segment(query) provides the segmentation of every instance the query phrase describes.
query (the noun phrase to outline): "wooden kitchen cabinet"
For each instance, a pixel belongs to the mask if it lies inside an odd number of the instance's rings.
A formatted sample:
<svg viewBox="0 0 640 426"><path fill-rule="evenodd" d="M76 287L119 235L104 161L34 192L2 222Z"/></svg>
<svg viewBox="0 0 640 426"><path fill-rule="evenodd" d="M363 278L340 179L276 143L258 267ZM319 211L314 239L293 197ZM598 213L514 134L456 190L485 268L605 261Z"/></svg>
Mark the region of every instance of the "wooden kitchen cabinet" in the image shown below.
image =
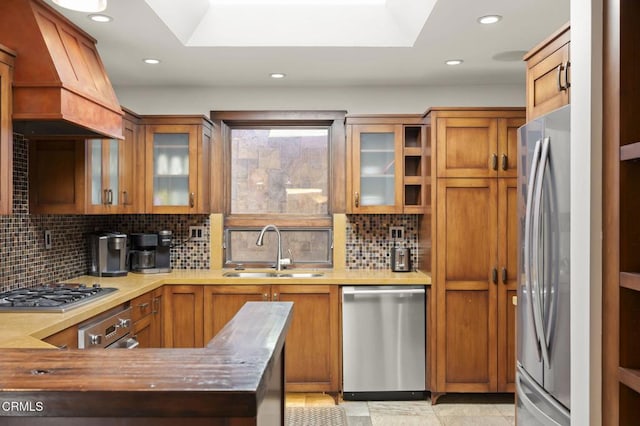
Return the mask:
<svg viewBox="0 0 640 426"><path fill-rule="evenodd" d="M85 140L32 140L29 144L29 210L31 214L82 214L85 210L85 180L84 175L85 165Z"/></svg>
<svg viewBox="0 0 640 426"><path fill-rule="evenodd" d="M208 342L227 324L246 302L251 301L267 301L271 300L271 287L268 285L222 285L218 286L206 286L204 291L204 343Z"/></svg>
<svg viewBox="0 0 640 426"><path fill-rule="evenodd" d="M203 325L204 321L203 312L204 305L203 302L204 286L198 285L168 285L164 287L163 302L163 329L164 347L173 348L198 348L204 346L203 335Z"/></svg>
<svg viewBox="0 0 640 426"><path fill-rule="evenodd" d="M433 108L427 112L427 119L432 131L432 139L437 141L436 168L438 178L451 177L461 178L516 177L517 159L517 129L525 123L525 111L521 108L496 109L462 108L453 109Z"/></svg>
<svg viewBox="0 0 640 426"><path fill-rule="evenodd" d="M141 183L144 150L138 138L137 118L126 110L123 122L124 139L56 140L35 140L30 142L29 157L29 204L31 213L42 214L83 214L142 213L144 207L142 200L144 187Z"/></svg>
<svg viewBox="0 0 640 426"><path fill-rule="evenodd" d="M435 212L430 226L433 238L432 259L436 312L435 370L431 372L432 394L437 395L448 392L514 392L516 352L515 331L515 310L511 302L517 288L517 235L518 223L517 200L517 129L526 122L523 108L433 108L426 113L425 122L430 129L435 150L433 163L436 192L431 196Z"/></svg>
<svg viewBox="0 0 640 426"><path fill-rule="evenodd" d="M12 86L13 66L16 53L0 45L0 214L11 214L13 209L13 139L12 116Z"/></svg>
<svg viewBox="0 0 640 426"><path fill-rule="evenodd" d="M450 179L438 180L437 220L440 224L436 233L437 324L437 392L513 392L515 388L515 312L510 298L517 293L517 208L516 179Z"/></svg>
<svg viewBox="0 0 640 426"><path fill-rule="evenodd" d="M212 123L204 116L143 116L145 148L145 207L147 213L208 213L210 204L210 162Z"/></svg>
<svg viewBox="0 0 640 426"><path fill-rule="evenodd" d="M294 309L292 322L287 337L285 349L285 360L286 390L290 392L339 392L341 384L340 373L340 340L339 287L334 285L272 285L271 289L272 301L289 301L294 302Z"/></svg>
<svg viewBox="0 0 640 426"><path fill-rule="evenodd" d="M349 213L407 213L422 214L427 210L430 199L430 148L421 116L369 116L353 115L347 117L347 188L348 198L347 207Z"/></svg>
<svg viewBox="0 0 640 426"><path fill-rule="evenodd" d="M294 301L293 321L287 335L286 352L286 380L287 392L339 392L340 388L339 308L339 294L338 287L333 285L303 285L287 284L285 285L233 285L205 286L204 295L204 323L205 343L216 335L247 301Z"/></svg>
<svg viewBox="0 0 640 426"><path fill-rule="evenodd" d="M65 329L59 332L45 338L42 340L61 349L78 349L78 326L73 326Z"/></svg>
<svg viewBox="0 0 640 426"><path fill-rule="evenodd" d="M570 88L571 84L570 71L570 27L568 23L527 53L524 58L527 63L526 79L527 121L531 120L570 103Z"/></svg>
<svg viewBox="0 0 640 426"><path fill-rule="evenodd" d="M133 334L139 342L139 347L144 348L159 348L163 347L163 317L162 312L163 290L158 289L149 292L136 298L131 301L133 328Z"/></svg>
<svg viewBox="0 0 640 426"><path fill-rule="evenodd" d="M123 139L90 139L86 141L86 165L87 213L105 214L110 213L142 213L144 208L143 199L144 185L140 183L144 176L144 149L139 139L139 118L129 111L124 110L125 114L123 118Z"/></svg>

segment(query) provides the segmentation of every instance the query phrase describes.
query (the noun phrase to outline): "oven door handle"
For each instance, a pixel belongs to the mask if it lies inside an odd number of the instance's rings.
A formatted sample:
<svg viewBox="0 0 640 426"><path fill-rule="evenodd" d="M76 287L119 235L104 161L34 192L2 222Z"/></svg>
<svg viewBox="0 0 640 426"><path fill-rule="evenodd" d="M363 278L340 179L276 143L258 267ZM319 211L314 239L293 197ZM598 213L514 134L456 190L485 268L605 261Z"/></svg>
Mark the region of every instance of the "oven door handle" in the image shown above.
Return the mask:
<svg viewBox="0 0 640 426"><path fill-rule="evenodd" d="M126 339L122 347L126 349L133 349L138 347L139 346L139 342L136 337L137 336L134 336Z"/></svg>

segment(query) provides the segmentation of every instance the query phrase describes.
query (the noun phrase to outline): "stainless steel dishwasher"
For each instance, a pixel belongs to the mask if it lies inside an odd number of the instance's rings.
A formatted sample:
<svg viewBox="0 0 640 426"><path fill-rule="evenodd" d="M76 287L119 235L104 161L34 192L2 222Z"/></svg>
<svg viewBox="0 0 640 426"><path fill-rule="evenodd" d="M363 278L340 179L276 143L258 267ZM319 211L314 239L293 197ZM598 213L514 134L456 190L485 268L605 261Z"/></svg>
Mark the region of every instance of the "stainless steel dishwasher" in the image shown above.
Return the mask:
<svg viewBox="0 0 640 426"><path fill-rule="evenodd" d="M425 395L425 288L421 286L343 286L342 291L342 326L343 370L343 399L348 400L380 400L423 399Z"/></svg>

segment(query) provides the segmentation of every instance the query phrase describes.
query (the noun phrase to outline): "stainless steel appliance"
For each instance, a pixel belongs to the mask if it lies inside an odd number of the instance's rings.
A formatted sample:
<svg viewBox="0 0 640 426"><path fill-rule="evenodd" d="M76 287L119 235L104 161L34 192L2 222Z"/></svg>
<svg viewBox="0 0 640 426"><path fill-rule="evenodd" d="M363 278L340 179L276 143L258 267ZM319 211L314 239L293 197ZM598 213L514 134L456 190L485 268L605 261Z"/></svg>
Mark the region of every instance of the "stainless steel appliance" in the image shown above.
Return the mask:
<svg viewBox="0 0 640 426"><path fill-rule="evenodd" d="M394 247L391 251L391 267L392 271L397 272L407 272L411 271L411 252L409 248Z"/></svg>
<svg viewBox="0 0 640 426"><path fill-rule="evenodd" d="M0 293L0 311L23 312L65 312L70 309L86 304L117 290L116 288L106 288L102 287L98 284L88 287L83 284L51 284L28 288L23 288L7 291Z"/></svg>
<svg viewBox="0 0 640 426"><path fill-rule="evenodd" d="M519 236L520 251L518 277L517 360L516 382L517 396L517 417L519 425L570 425L570 174L570 106L566 106L532 121L519 129L518 168L519 172L518 191L520 225Z"/></svg>
<svg viewBox="0 0 640 426"><path fill-rule="evenodd" d="M141 273L162 273L171 272L170 250L172 243L172 231L164 230L157 233L134 233L130 234L131 241L130 254L130 268L132 272Z"/></svg>
<svg viewBox="0 0 640 426"><path fill-rule="evenodd" d="M342 288L343 360L343 396L345 400L424 399L426 383L425 374L425 289L421 286L346 286Z"/></svg>
<svg viewBox="0 0 640 426"><path fill-rule="evenodd" d="M88 234L88 241L91 263L89 274L95 276L103 276L107 277L122 276L126 276L128 272L127 263L127 235L113 232L106 232L102 233Z"/></svg>
<svg viewBox="0 0 640 426"><path fill-rule="evenodd" d="M117 307L85 322L79 325L78 332L78 348L82 349L123 348L131 349L138 346L138 342L136 338L131 336L132 324L131 307Z"/></svg>

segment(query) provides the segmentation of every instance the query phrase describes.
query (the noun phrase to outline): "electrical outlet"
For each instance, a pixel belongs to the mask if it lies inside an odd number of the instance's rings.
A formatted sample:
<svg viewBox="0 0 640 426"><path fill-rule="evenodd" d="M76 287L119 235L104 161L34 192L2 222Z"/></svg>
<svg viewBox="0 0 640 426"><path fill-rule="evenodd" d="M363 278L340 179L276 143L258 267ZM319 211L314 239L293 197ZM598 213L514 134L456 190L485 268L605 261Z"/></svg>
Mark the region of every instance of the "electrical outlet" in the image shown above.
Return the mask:
<svg viewBox="0 0 640 426"><path fill-rule="evenodd" d="M51 249L52 247L52 234L50 230L45 230L44 233L44 243L45 249Z"/></svg>
<svg viewBox="0 0 640 426"><path fill-rule="evenodd" d="M205 239L205 227L203 226L190 226L189 229L189 240L192 241L204 241Z"/></svg>
<svg viewBox="0 0 640 426"><path fill-rule="evenodd" d="M400 240L404 238L404 227L402 226L393 226L389 227L389 235L391 240Z"/></svg>

